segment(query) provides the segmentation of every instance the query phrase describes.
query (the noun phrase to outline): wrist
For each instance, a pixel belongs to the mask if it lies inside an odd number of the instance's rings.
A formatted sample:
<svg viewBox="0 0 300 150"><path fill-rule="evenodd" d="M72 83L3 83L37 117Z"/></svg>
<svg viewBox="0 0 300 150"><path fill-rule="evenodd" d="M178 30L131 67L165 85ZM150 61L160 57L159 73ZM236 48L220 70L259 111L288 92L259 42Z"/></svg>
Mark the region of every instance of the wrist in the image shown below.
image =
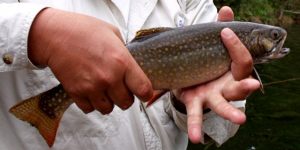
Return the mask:
<svg viewBox="0 0 300 150"><path fill-rule="evenodd" d="M48 43L46 37L50 35L47 34L47 30L50 21L48 21L49 18L53 12L51 9L52 8L47 8L38 13L33 22L30 29L28 39L28 57L31 62L35 65L40 67L44 67L47 66L47 63L49 56L48 57L49 54L47 50Z"/></svg>

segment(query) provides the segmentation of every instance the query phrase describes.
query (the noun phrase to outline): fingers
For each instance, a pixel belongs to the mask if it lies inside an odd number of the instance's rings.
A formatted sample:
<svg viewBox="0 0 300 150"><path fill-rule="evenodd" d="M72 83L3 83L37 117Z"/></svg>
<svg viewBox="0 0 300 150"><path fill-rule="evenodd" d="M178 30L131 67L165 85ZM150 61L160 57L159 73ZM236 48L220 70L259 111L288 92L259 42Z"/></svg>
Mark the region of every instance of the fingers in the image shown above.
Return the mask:
<svg viewBox="0 0 300 150"><path fill-rule="evenodd" d="M250 79L245 79L240 81L236 81L232 83L225 86L226 88L223 89L222 92L225 99L230 100L240 100L244 99L254 91L260 88L260 84L259 81L255 80L256 79L252 79L248 78Z"/></svg>
<svg viewBox="0 0 300 150"><path fill-rule="evenodd" d="M232 122L237 124L241 124L245 122L246 118L245 114L241 111L233 106L229 103L220 95L216 94L217 95L210 95L209 100L206 101L207 106L215 112L220 116L231 121Z"/></svg>
<svg viewBox="0 0 300 150"><path fill-rule="evenodd" d="M247 49L241 42L234 32L228 28L226 28L222 30L221 34L222 40L227 48L229 53L232 60L231 69L233 75L235 79L236 80L240 80L249 77L250 73L251 74L253 67L253 63L251 55Z"/></svg>
<svg viewBox="0 0 300 150"><path fill-rule="evenodd" d="M95 109L99 111L103 114L110 114L108 113L112 112L114 106L111 100L105 95L103 95L99 92L94 92L90 94L89 99L90 102Z"/></svg>
<svg viewBox="0 0 300 150"><path fill-rule="evenodd" d="M134 98L132 94L127 88L122 81L115 83L114 85L113 83L113 87L112 87L107 91L108 95L113 102L122 109L124 110L128 108L133 104L134 100Z"/></svg>
<svg viewBox="0 0 300 150"><path fill-rule="evenodd" d="M188 132L188 134L189 138L192 143L200 143L201 137L201 133L203 116L203 112L202 103L200 99L196 99L198 98L196 96L193 100L189 101L185 104L186 106L188 120L187 118Z"/></svg>
<svg viewBox="0 0 300 150"><path fill-rule="evenodd" d="M221 8L219 12L218 19L218 21L233 21L234 19L234 14L231 8L227 6L225 6Z"/></svg>
<svg viewBox="0 0 300 150"><path fill-rule="evenodd" d="M83 98L73 98L74 101L77 106L85 113L86 113L86 114L91 112L95 110L95 109L90 102Z"/></svg>
<svg viewBox="0 0 300 150"><path fill-rule="evenodd" d="M249 76L251 74L253 65L252 57L247 49L240 41L236 35L229 29L225 28L221 33L222 39L224 43L228 50L232 60L232 68L233 75L236 80L240 80L245 78ZM234 14L231 8L227 6L225 6L220 9L218 19L220 21L232 21L234 18Z"/></svg>
<svg viewBox="0 0 300 150"><path fill-rule="evenodd" d="M132 57L132 60L128 67L128 68L125 74L125 82L129 90L143 101L147 101L152 97L153 93L153 91L151 83L149 79L148 78L137 64Z"/></svg>

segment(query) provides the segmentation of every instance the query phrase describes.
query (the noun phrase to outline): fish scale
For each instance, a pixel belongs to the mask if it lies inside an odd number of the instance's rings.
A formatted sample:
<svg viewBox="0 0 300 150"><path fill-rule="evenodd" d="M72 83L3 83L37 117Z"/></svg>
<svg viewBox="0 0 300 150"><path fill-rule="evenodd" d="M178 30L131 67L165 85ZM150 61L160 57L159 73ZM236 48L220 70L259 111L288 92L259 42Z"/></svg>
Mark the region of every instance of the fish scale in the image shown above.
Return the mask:
<svg viewBox="0 0 300 150"><path fill-rule="evenodd" d="M222 42L220 35L221 30L227 27L233 30L248 49L253 58L255 64L267 62L276 59L284 57L290 50L282 47L287 35L285 30L278 27L248 22L215 22L189 26L178 28L157 28L142 30L138 32L136 37L129 43L126 46L133 57L150 80L155 90L167 90L183 88L199 84L210 81L219 77L229 70L231 61L226 49ZM50 147L54 144L57 129L62 116L65 111L73 101L65 92L62 85L59 85L48 91L23 101L11 108L10 112L18 118L31 124L37 128ZM154 92L159 96L160 92Z"/></svg>
<svg viewBox="0 0 300 150"><path fill-rule="evenodd" d="M208 80L206 73L210 75L210 80L224 74L228 69L230 65L230 59L225 48L223 45L218 31L214 31L213 33L199 34L203 29L200 31L191 33L189 30L196 30L192 29L181 28L179 32L175 31L164 32L147 41L147 37L145 41L138 40L137 42L133 42L128 45L129 50L135 59L150 79L155 90L156 89L175 89L190 86L193 84L202 83ZM219 71L211 71L209 70L215 66L221 66ZM142 54L147 54L147 59L144 58ZM172 36L173 33L179 36ZM148 43L158 43L156 44L146 44ZM220 53L225 53L222 55L217 55ZM206 70L204 71L194 71L196 70ZM139 45L147 45L143 47ZM222 45L221 48L217 46ZM150 61L155 60L157 61Z"/></svg>

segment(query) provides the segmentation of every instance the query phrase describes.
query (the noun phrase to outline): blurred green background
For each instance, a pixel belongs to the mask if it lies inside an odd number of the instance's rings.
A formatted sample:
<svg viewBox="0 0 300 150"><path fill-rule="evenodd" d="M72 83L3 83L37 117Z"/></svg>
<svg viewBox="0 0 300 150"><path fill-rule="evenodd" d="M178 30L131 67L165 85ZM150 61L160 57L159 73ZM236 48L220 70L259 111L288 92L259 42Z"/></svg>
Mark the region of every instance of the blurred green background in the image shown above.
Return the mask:
<svg viewBox="0 0 300 150"><path fill-rule="evenodd" d="M237 134L227 142L218 148L212 142L206 145L194 144L189 145L188 150L215 150L213 149L223 150L300 150L300 35L300 0L217 0L214 1L219 8L224 5L231 6L235 13L236 20L238 20L258 22L282 26L288 30L288 37L284 47L288 47L291 49L291 53L281 60L267 64L257 65L256 67L265 85L265 95L258 91L252 94L248 99L246 107L247 121L244 125L241 126Z"/></svg>

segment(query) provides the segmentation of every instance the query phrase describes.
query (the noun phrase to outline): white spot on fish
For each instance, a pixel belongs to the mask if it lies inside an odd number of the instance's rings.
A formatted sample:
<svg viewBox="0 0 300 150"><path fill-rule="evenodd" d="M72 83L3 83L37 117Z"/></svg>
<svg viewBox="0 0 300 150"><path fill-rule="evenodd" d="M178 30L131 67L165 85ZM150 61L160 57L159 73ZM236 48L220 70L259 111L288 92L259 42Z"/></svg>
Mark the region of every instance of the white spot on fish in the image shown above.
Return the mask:
<svg viewBox="0 0 300 150"><path fill-rule="evenodd" d="M63 98L66 98L67 96L67 94L65 92L63 95Z"/></svg>

